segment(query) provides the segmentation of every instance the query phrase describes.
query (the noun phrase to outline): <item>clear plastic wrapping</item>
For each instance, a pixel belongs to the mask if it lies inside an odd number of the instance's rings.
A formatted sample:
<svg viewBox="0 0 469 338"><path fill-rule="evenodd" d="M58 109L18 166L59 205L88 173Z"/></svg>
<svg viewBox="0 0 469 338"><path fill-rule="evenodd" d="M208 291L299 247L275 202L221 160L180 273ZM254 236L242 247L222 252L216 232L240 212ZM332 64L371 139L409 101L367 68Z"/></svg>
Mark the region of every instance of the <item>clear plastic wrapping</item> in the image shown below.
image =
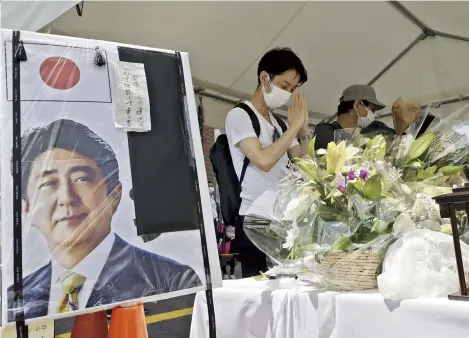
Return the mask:
<svg viewBox="0 0 469 338"><path fill-rule="evenodd" d="M413 127L407 136L395 140L394 149L398 149L399 157L396 152L391 152L388 158L401 172L402 178L415 193L422 193L433 196L450 192L452 187L465 183L467 179L464 174L464 166L468 163L469 149L469 104L443 119L435 118L423 134L415 140L415 135L419 129Z"/></svg>
<svg viewBox="0 0 469 338"><path fill-rule="evenodd" d="M418 229L406 233L390 246L384 262L383 273L378 278L379 289L384 298L400 300L412 298L445 296L459 291L459 283L452 237L444 234L424 229ZM461 242L461 248L463 263L466 268L469 264L469 246ZM466 281L469 274L466 270Z"/></svg>
<svg viewBox="0 0 469 338"><path fill-rule="evenodd" d="M15 315L23 311L27 321L42 317L58 318L101 310L129 302L154 301L203 290L208 283L218 287L221 283L206 177L199 168L204 165L195 108L190 97L184 96L181 86L192 90L187 57L171 52L150 51L106 42L47 36L31 33L20 33L26 58L16 62L11 31L3 31L1 79L4 96L2 104L2 171L2 310L3 326L15 320ZM153 123L151 132L134 134L115 128L116 94L112 62L122 61L123 55L131 62L139 63L140 68L146 67ZM22 273L17 274L18 261L14 259L13 221L18 219L18 205L14 205L13 190L20 196L21 207ZM20 147L21 185L14 190L19 181L11 176L19 167L11 152L16 144ZM180 182L180 186L154 188L155 178L169 172L172 176L158 181ZM164 89L160 91L160 82L152 78L152 69L171 72L163 76ZM16 125L12 112L15 103L20 105L20 133L12 127ZM157 141L162 129L169 130L174 137L163 145ZM23 300L15 299L15 282L19 276ZM13 66L21 71L19 84L12 85ZM148 204L153 203L153 212L137 208L137 204ZM164 165L159 171L145 172L145 166ZM172 204L169 212L162 213L160 204ZM207 281L210 271L209 256L212 264L213 280ZM135 146L141 139L149 148ZM172 114L168 115L164 105L173 107ZM129 93L135 79L129 76ZM206 232L202 231L204 219L208 219ZM135 97L129 94L130 100L145 99ZM165 61L175 67L166 67Z"/></svg>
<svg viewBox="0 0 469 338"><path fill-rule="evenodd" d="M468 139L440 126L430 126L423 138L440 130L439 139L447 135L457 141L453 152L447 152L436 161L430 162L431 152L436 146L436 138L427 144L422 144L421 138L414 140L412 133L417 133L420 128L413 128L409 135L398 137L378 135L370 137L355 131L341 130L336 132L336 142L329 143L327 150L314 151L314 138L310 147L310 158L297 159L293 169L277 186L277 199L273 208L273 221L246 218L244 226L248 235L256 245L279 263L280 267L270 272L276 274L280 271L301 275L308 274L316 276L315 280L329 288L343 290L358 290L378 287L376 283L387 248L400 234L417 229L426 229L436 231L447 231L447 226L441 218L438 205L432 200L432 196L451 191L452 185L466 181L462 174L463 157L467 148L462 147ZM463 110L453 113L449 120L460 121L460 125L464 124ZM411 167L416 160L422 167L415 171ZM465 226L461 225L461 235L466 234ZM423 119L417 119L416 123L421 124Z"/></svg>

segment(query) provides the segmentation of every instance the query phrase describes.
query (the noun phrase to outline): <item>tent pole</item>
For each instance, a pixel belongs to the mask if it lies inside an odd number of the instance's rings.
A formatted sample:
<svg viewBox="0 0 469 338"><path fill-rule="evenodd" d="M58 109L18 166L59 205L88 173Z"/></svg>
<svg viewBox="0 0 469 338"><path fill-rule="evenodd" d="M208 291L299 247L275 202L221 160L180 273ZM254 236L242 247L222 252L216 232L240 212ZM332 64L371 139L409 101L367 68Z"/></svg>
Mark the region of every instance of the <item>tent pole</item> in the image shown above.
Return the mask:
<svg viewBox="0 0 469 338"><path fill-rule="evenodd" d="M197 95L199 95L228 103L234 105L235 105L241 101L241 100L234 99L219 95L215 93L209 92L206 91L205 88L200 87L196 87L195 86L194 91ZM283 119L287 118L287 115L284 115L275 113L274 115ZM310 123L309 124L310 127L314 127L317 125Z"/></svg>
<svg viewBox="0 0 469 338"><path fill-rule="evenodd" d="M385 73L395 64L406 54L420 41L426 38L428 36L423 32L414 40L402 51L387 65L371 80L367 84L371 86L374 83Z"/></svg>
<svg viewBox="0 0 469 338"><path fill-rule="evenodd" d="M417 26L423 31L430 28L418 18L411 12L400 3L401 2L395 1L389 1L388 3L403 15Z"/></svg>
<svg viewBox="0 0 469 338"><path fill-rule="evenodd" d="M435 35L438 36L453 39L462 41L469 42L469 37L468 37L446 33L438 31L434 31Z"/></svg>
<svg viewBox="0 0 469 338"><path fill-rule="evenodd" d="M194 90L195 93L206 97L212 98L216 100L222 101L227 103L235 105L239 102L242 100L229 98L221 95L206 91L205 88L200 87L196 87Z"/></svg>

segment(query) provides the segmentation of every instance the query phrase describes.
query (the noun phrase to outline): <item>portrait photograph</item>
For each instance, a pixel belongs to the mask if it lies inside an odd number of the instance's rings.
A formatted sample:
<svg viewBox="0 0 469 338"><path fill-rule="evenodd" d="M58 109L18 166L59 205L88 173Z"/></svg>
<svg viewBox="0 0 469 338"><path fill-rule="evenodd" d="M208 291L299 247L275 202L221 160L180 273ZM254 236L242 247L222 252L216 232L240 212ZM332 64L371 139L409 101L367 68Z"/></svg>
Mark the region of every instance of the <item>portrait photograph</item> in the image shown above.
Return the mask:
<svg viewBox="0 0 469 338"><path fill-rule="evenodd" d="M1 140L2 146L1 195L2 211L2 316L4 325L14 321L17 312L23 310L27 321L42 318L60 318L83 313L92 312L131 302L153 301L203 291L207 284L203 245L200 226L204 227L203 213L194 216L197 205L207 208L201 196L198 178L194 181L189 163L180 165L179 181L188 180L185 186L186 196L174 185L174 202L166 214L159 211L163 194L172 195L157 182L169 173L145 169L142 157L158 157L163 161L165 156L138 147L132 137L147 137L146 143L151 143L151 134L132 136L123 129L114 128L115 100L114 71L109 61L119 61L119 51L115 44L101 44L101 55L107 60L105 65L97 66L94 60L96 51L81 40L62 38L49 45L35 41L38 34L32 34L30 39L23 39L29 60L21 63L21 152L22 284L23 306L16 301L14 289L13 228L14 221L13 180L13 129L12 108L11 37L4 34L3 59L5 71L2 75L3 100ZM193 199L192 205L178 203L178 198ZM136 205L152 205L154 211L150 213ZM153 85L147 74L148 92L152 91ZM155 111L150 98L153 124ZM160 129L151 127L154 136Z"/></svg>

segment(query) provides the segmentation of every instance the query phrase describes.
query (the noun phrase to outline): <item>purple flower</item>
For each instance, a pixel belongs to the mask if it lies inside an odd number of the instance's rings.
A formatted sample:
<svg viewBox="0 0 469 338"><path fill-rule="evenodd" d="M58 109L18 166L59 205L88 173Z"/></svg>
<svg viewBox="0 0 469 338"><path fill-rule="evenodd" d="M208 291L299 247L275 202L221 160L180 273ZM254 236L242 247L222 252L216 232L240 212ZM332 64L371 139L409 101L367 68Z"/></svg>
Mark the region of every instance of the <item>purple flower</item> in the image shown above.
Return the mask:
<svg viewBox="0 0 469 338"><path fill-rule="evenodd" d="M352 171L348 173L347 178L349 180L355 180L356 176L355 172L353 171Z"/></svg>
<svg viewBox="0 0 469 338"><path fill-rule="evenodd" d="M366 181L366 180L368 177L368 170L364 169L361 169L360 171L360 175L359 175L362 180L365 181Z"/></svg>
<svg viewBox="0 0 469 338"><path fill-rule="evenodd" d="M341 176L338 176L336 184L336 188L343 193L345 191L346 179L343 175L339 175Z"/></svg>

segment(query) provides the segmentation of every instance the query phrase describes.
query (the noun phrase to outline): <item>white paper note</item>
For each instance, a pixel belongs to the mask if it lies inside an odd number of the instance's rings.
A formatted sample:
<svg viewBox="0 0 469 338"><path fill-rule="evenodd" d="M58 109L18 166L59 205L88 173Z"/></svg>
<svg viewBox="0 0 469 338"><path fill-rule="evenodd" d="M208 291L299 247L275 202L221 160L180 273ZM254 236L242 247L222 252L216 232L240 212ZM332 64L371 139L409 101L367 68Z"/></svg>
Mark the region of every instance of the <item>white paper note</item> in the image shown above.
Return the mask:
<svg viewBox="0 0 469 338"><path fill-rule="evenodd" d="M116 95L115 120L115 127L124 129L127 131L142 132L146 132L151 130L150 108L147 83L144 66L144 64L123 62L113 62L113 67L115 71Z"/></svg>
<svg viewBox="0 0 469 338"><path fill-rule="evenodd" d="M54 338L54 320L46 320L44 321L38 321L32 324L28 325L28 338ZM2 329L2 333L1 333L0 337L5 338L17 338L16 327L14 326Z"/></svg>

